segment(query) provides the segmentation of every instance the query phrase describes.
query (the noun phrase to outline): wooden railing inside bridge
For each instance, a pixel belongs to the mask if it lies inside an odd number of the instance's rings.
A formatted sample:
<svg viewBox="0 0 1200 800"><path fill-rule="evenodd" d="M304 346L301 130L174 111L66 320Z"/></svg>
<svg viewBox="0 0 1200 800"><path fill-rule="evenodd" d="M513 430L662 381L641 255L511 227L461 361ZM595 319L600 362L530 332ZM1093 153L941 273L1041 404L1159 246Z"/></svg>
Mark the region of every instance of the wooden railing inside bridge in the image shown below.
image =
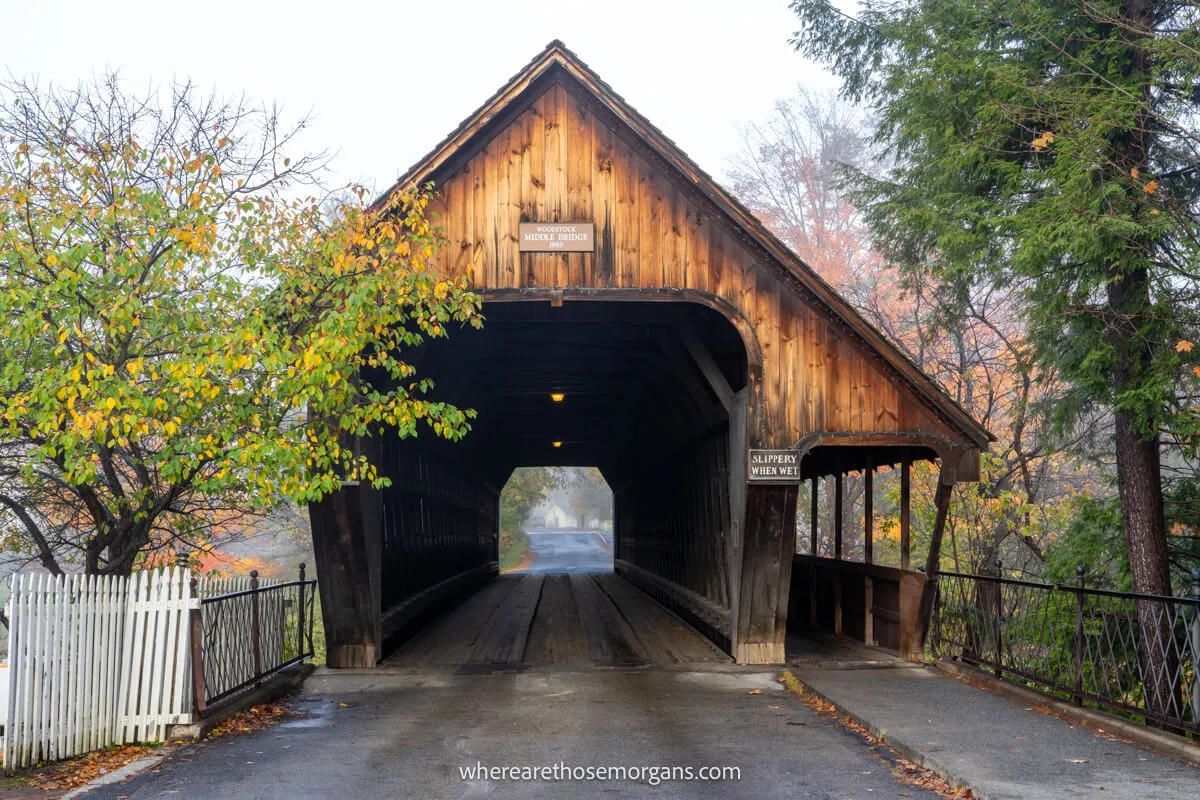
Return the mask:
<svg viewBox="0 0 1200 800"><path fill-rule="evenodd" d="M881 647L915 660L920 659L931 605L926 594L926 573L911 570L911 462L905 461L900 464L899 533L900 567L874 564L874 469L869 463L863 471L863 561L846 560L843 544L845 472L833 475L833 537L831 554L819 556L819 477L811 478L808 553L793 555L788 617L791 631L819 630L850 637L866 644ZM949 490L938 483L939 527L944 526Z"/></svg>

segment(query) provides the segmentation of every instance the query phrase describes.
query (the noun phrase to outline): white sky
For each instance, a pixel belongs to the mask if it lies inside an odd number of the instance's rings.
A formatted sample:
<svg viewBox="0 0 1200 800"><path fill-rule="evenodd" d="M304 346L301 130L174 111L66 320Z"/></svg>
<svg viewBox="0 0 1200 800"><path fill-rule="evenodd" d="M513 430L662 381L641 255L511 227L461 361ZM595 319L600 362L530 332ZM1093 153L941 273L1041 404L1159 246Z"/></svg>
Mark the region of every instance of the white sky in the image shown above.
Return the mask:
<svg viewBox="0 0 1200 800"><path fill-rule="evenodd" d="M73 84L109 67L118 68L132 90L188 77L205 89L284 105L291 122L311 111L315 119L304 142L308 148L335 151L334 178L382 189L427 152L555 37L563 42L714 177L721 178L739 142L735 126L768 117L775 101L793 93L797 85L833 87L834 79L794 52L786 42L798 23L785 0L558 0L397 0L392 3L226 0L187 3L176 0L0 0L0 64L10 75Z"/></svg>

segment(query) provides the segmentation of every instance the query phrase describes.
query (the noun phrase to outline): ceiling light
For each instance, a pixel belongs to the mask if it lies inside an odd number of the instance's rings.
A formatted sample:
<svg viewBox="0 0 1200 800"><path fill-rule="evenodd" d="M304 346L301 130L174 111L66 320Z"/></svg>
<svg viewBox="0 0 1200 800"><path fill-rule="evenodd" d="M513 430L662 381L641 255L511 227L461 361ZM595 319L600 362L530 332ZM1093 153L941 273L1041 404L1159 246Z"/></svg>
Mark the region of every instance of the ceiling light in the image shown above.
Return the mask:
<svg viewBox="0 0 1200 800"><path fill-rule="evenodd" d="M561 402L565 399L565 394L561 392L552 392L550 395L551 399L556 403Z"/></svg>
<svg viewBox="0 0 1200 800"><path fill-rule="evenodd" d="M554 448L560 448L562 445L562 441L553 441L552 444Z"/></svg>

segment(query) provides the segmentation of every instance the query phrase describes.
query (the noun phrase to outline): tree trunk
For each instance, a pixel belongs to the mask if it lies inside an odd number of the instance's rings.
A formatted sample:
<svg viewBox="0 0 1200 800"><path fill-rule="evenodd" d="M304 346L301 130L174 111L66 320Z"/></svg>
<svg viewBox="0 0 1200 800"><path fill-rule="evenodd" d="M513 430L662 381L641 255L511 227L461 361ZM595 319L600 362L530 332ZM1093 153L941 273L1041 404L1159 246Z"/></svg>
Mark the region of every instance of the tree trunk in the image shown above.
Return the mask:
<svg viewBox="0 0 1200 800"><path fill-rule="evenodd" d="M1162 500L1159 443L1157 437L1147 440L1136 432L1130 412L1118 412L1116 416L1116 448L1120 502L1134 591L1169 597L1171 591ZM1170 610L1165 602L1142 601L1136 603L1138 618L1138 656L1142 670L1147 712L1168 718L1178 716L1181 707L1177 679L1179 660Z"/></svg>
<svg viewBox="0 0 1200 800"><path fill-rule="evenodd" d="M1115 448L1121 513L1134 591L1168 597L1171 593L1163 502L1159 440L1157 434L1145 435L1131 410L1116 410L1115 415ZM1136 603L1138 615L1138 654L1144 685L1147 712L1168 718L1178 715L1180 707L1176 677L1179 665L1179 657L1174 638L1172 621L1166 604L1148 601ZM1145 270L1134 270L1129 274L1113 276L1108 288L1109 306L1117 321L1112 330L1118 361L1114 376L1114 389L1119 396L1148 366L1153 355L1136 334L1136 322L1150 305L1148 280Z"/></svg>

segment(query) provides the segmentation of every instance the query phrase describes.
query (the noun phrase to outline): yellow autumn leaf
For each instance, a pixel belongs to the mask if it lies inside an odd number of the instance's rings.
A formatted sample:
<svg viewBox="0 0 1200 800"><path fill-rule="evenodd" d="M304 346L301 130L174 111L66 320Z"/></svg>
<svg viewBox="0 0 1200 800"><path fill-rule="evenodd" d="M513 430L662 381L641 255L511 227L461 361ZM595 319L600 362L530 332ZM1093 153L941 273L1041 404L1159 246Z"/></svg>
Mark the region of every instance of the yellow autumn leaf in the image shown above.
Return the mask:
<svg viewBox="0 0 1200 800"><path fill-rule="evenodd" d="M1032 140L1031 144L1036 151L1041 151L1045 149L1054 142L1054 134L1048 131Z"/></svg>
<svg viewBox="0 0 1200 800"><path fill-rule="evenodd" d="M1148 194L1154 194L1159 186L1158 182L1154 180L1150 180L1143 188L1143 191Z"/></svg>
<svg viewBox="0 0 1200 800"><path fill-rule="evenodd" d="M1178 353L1186 353L1190 352L1194 349L1194 345L1191 341L1184 339L1180 339L1176 344L1175 348Z"/></svg>

